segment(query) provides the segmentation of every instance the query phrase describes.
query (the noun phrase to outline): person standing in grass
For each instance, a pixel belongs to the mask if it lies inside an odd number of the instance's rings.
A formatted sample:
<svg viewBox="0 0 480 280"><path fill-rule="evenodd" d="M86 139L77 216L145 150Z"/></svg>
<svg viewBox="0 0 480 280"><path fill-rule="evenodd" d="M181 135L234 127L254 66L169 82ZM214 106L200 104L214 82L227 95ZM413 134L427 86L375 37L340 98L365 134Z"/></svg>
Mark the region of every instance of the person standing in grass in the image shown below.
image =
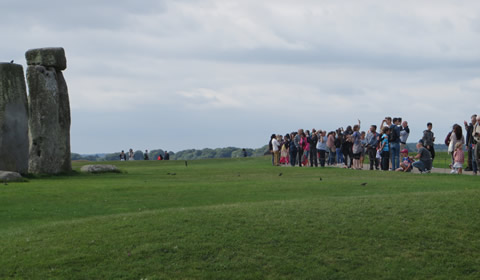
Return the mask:
<svg viewBox="0 0 480 280"><path fill-rule="evenodd" d="M299 129L297 134L294 139L295 147L296 145L298 158L299 167L302 167L303 153L302 138L304 133L303 129Z"/></svg>
<svg viewBox="0 0 480 280"><path fill-rule="evenodd" d="M122 161L126 161L127 157L126 159L126 155L124 151L122 150L119 156L121 162Z"/></svg>
<svg viewBox="0 0 480 280"><path fill-rule="evenodd" d="M421 141L417 143L418 154L415 157L415 159L419 159L413 163L412 166L418 168L421 173L429 173L432 167L432 157L430 152L425 148L423 143Z"/></svg>
<svg viewBox="0 0 480 280"><path fill-rule="evenodd" d="M362 149L361 136L360 131L359 133L360 127L360 119L358 125L354 125L353 130L352 139L353 145L352 149L353 155L353 168L359 170L361 169L361 165L360 161Z"/></svg>
<svg viewBox="0 0 480 280"><path fill-rule="evenodd" d="M400 119L398 118L393 118L393 123L390 127L390 137L389 141L390 147L390 153L392 165L392 170L396 170L399 166L400 160Z"/></svg>
<svg viewBox="0 0 480 280"><path fill-rule="evenodd" d="M462 172L464 161L464 156L463 145L461 142L457 142L455 146L454 159L454 163L452 173L458 174L462 174Z"/></svg>
<svg viewBox="0 0 480 280"><path fill-rule="evenodd" d="M344 135L343 140L342 147L342 151L344 158L344 163L345 167L351 168L353 164L353 144L351 136L352 136L353 132L352 128L351 126L347 126L347 127L343 134Z"/></svg>
<svg viewBox="0 0 480 280"><path fill-rule="evenodd" d="M276 165L274 163L274 156L272 142L273 139L277 137L276 136L275 134L272 134L269 141L269 152L271 153L272 157L272 165Z"/></svg>
<svg viewBox="0 0 480 280"><path fill-rule="evenodd" d="M474 174L476 175L478 170L480 167L480 115L477 116L477 121L475 125L472 133L473 135L473 139L472 143L474 148L472 152L474 165L473 166L474 170Z"/></svg>
<svg viewBox="0 0 480 280"><path fill-rule="evenodd" d="M467 165L465 171L473 171L472 159L473 157L472 151L473 149L473 129L477 121L477 115L475 114L471 116L471 122L469 125L466 120L465 122L464 120L464 124L466 132L466 138L465 136L466 141L466 145L468 154Z"/></svg>
<svg viewBox="0 0 480 280"><path fill-rule="evenodd" d="M366 138L366 133L367 132L363 131L361 133L361 143L362 147L361 151L360 164L362 170L363 168L363 164L365 159L366 149L366 143L367 145Z"/></svg>
<svg viewBox="0 0 480 280"><path fill-rule="evenodd" d="M317 145L317 150L319 154L319 158L320 164L321 167L325 167L326 155L327 146L326 144L328 139L326 135L326 131L321 131L320 129L319 134L319 139Z"/></svg>
<svg viewBox="0 0 480 280"><path fill-rule="evenodd" d="M315 129L312 129L312 132L309 138L308 137L309 151L310 166L313 167L313 166L318 167L317 150L316 145L317 147L318 137L317 133Z"/></svg>
<svg viewBox="0 0 480 280"><path fill-rule="evenodd" d="M454 123L452 132L450 137L450 141L448 150L451 156L452 160L450 167L454 170L453 165L455 161L454 157L454 153L457 143L461 143L464 144L465 142L461 126L457 124L455 124Z"/></svg>
<svg viewBox="0 0 480 280"><path fill-rule="evenodd" d="M290 160L290 164L293 168L296 164L297 158L297 153L298 151L297 146L295 143L294 139L296 139L296 132L292 132L290 136L289 149Z"/></svg>
<svg viewBox="0 0 480 280"><path fill-rule="evenodd" d="M328 133L327 138L327 142L326 144L329 151L329 155L327 165L334 165L335 163L336 148L335 143L335 133L336 132L332 131Z"/></svg>
<svg viewBox="0 0 480 280"><path fill-rule="evenodd" d="M145 150L144 156L144 160L149 160L148 150Z"/></svg>
<svg viewBox="0 0 480 280"><path fill-rule="evenodd" d="M428 123L427 124L427 130L424 130L422 139L423 141L423 143L427 150L431 153L432 158L432 162L433 161L435 157L435 152L434 145L435 139L434 134L432 131L433 126L431 122Z"/></svg>
<svg viewBox="0 0 480 280"><path fill-rule="evenodd" d="M273 163L274 166L279 166L279 160L280 148L280 144L278 140L277 141L277 137L273 137L271 141L272 145L273 157L274 158Z"/></svg>
<svg viewBox="0 0 480 280"><path fill-rule="evenodd" d="M410 132L410 130L408 126L408 122L403 120L400 133L400 150L404 150L406 146L407 142Z"/></svg>
<svg viewBox="0 0 480 280"><path fill-rule="evenodd" d="M369 157L370 165L370 170L374 170L374 165L377 171L379 169L378 165L380 164L379 163L376 158L377 149L378 145L378 135L376 131L377 128L376 125L371 125L370 129L367 134L366 137L366 143L367 153Z"/></svg>
<svg viewBox="0 0 480 280"><path fill-rule="evenodd" d="M336 159L337 165L341 165L343 162L343 155L341 147L342 145L342 136L341 129L338 129L336 135L334 143L335 143L336 157Z"/></svg>
<svg viewBox="0 0 480 280"><path fill-rule="evenodd" d="M130 149L128 154L129 158L129 160L134 160L134 154L133 149Z"/></svg>
<svg viewBox="0 0 480 280"><path fill-rule="evenodd" d="M167 160L168 161L170 156L167 150L165 150L164 155L164 160Z"/></svg>
<svg viewBox="0 0 480 280"><path fill-rule="evenodd" d="M381 142L379 150L381 151L381 168L384 172L389 170L389 154L390 156L389 139L390 129L388 126L384 126L382 130Z"/></svg>

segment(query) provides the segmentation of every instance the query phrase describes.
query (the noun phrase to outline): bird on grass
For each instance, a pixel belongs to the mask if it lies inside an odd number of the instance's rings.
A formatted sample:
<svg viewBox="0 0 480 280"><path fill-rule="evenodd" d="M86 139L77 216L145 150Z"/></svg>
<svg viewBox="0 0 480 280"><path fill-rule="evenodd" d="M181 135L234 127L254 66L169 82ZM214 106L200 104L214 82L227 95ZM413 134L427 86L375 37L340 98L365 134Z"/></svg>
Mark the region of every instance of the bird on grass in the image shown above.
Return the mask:
<svg viewBox="0 0 480 280"><path fill-rule="evenodd" d="M361 184L362 186L366 186L368 184L366 182Z"/></svg>
<svg viewBox="0 0 480 280"><path fill-rule="evenodd" d="M283 174L284 173L279 173L278 176L282 176Z"/></svg>
<svg viewBox="0 0 480 280"><path fill-rule="evenodd" d="M321 182L323 180L321 176L319 179Z"/></svg>

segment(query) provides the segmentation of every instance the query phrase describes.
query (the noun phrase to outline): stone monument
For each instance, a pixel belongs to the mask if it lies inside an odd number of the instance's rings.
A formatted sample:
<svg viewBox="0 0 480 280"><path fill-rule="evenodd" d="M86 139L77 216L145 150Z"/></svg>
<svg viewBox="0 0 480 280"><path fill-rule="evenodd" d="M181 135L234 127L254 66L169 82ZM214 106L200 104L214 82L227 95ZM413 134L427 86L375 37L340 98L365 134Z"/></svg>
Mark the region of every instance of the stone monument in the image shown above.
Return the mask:
<svg viewBox="0 0 480 280"><path fill-rule="evenodd" d="M28 170L28 110L26 88L23 67L17 64L12 63L0 63L0 170L17 172L25 174Z"/></svg>
<svg viewBox="0 0 480 280"><path fill-rule="evenodd" d="M71 121L68 89L62 71L66 69L66 60L64 48L42 48L40 49L31 49L26 52L27 67L27 82L29 90L29 142L30 146L29 153L29 172L35 174L51 174L66 173L71 171L70 128Z"/></svg>

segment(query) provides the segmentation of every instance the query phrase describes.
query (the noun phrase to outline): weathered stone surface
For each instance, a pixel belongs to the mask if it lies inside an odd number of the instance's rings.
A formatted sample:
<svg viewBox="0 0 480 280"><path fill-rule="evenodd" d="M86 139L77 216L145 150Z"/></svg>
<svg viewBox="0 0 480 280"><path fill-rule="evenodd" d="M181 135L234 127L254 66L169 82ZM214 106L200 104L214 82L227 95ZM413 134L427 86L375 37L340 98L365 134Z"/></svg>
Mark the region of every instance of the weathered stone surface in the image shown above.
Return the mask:
<svg viewBox="0 0 480 280"><path fill-rule="evenodd" d="M26 173L28 169L28 110L26 88L23 68L21 65L10 63L0 63L0 170L15 171L15 172Z"/></svg>
<svg viewBox="0 0 480 280"><path fill-rule="evenodd" d="M70 133L70 111L68 94L68 90L62 73L51 67L49 68L38 66L29 66L27 69L27 81L29 89L29 127L30 131L29 172L36 174L54 174L70 172L71 168Z"/></svg>
<svg viewBox="0 0 480 280"><path fill-rule="evenodd" d="M63 48L41 48L37 49L32 49L27 51L26 54L27 65L41 65L47 67L52 67L59 71L65 70L67 65L66 59L65 52Z"/></svg>
<svg viewBox="0 0 480 280"><path fill-rule="evenodd" d="M0 171L0 182L11 182L22 181L24 180L20 174L16 172L6 171Z"/></svg>
<svg viewBox="0 0 480 280"><path fill-rule="evenodd" d="M118 168L116 166L112 165L86 165L81 167L81 171L84 172L93 173L97 173L116 172L114 173L120 172Z"/></svg>

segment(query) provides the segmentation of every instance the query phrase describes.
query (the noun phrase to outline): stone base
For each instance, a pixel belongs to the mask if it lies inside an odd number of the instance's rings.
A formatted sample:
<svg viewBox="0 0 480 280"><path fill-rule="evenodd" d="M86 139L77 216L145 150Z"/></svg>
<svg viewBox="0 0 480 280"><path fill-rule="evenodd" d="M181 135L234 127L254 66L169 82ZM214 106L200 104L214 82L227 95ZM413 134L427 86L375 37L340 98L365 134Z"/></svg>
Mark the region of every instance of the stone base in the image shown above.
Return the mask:
<svg viewBox="0 0 480 280"><path fill-rule="evenodd" d="M110 173L108 172L116 173L120 173L120 171L116 166L112 165L86 165L81 167L81 172L92 173Z"/></svg>

